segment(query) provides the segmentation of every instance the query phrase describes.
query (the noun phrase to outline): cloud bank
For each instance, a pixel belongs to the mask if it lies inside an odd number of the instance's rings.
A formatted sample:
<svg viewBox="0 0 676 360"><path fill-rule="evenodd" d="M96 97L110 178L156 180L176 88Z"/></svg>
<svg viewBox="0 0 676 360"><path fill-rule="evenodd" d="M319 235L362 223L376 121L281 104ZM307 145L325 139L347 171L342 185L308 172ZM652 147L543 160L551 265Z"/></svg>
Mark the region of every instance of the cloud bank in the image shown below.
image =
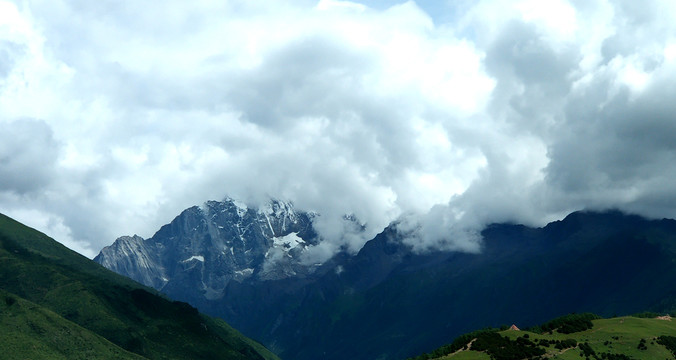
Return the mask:
<svg viewBox="0 0 676 360"><path fill-rule="evenodd" d="M416 249L439 248L478 251L480 229L488 223L509 221L538 226L575 210L616 208L652 217L676 217L676 118L676 20L676 10L670 2L594 1L462 1L433 6L426 2L379 2L377 7L345 1L218 2L30 0L0 3L0 211L39 229L89 257L120 235L135 233L147 237L186 207L228 195L255 204L271 196L293 201L297 207L322 213L319 229L327 241L317 253L330 254L341 247L354 251L395 219L414 235L408 240ZM363 236L346 230L343 215L352 214L367 226Z"/></svg>

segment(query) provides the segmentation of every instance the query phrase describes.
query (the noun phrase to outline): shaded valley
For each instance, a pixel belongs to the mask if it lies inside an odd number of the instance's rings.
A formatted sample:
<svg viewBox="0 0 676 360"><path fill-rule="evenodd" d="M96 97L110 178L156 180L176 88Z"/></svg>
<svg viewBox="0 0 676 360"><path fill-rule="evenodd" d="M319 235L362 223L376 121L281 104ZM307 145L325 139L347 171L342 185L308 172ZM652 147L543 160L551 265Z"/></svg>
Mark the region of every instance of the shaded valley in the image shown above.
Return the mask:
<svg viewBox="0 0 676 360"><path fill-rule="evenodd" d="M365 245L357 255L341 253L320 266L298 274L269 279L253 276L231 281L215 296L199 285L214 274L203 269L219 267L205 258L189 270L193 279L161 290L172 298L190 303L206 313L223 318L247 335L259 340L285 359L398 359L424 352L449 342L459 334L479 328L517 322L524 325L533 325L566 313L591 311L606 316L649 310L668 310L676 307L676 289L669 285L676 282L676 220L655 221L616 212L578 212L542 228L530 228L522 225L496 224L483 230L483 248L480 254L449 252L414 253L393 224ZM182 227L180 217L169 226L176 232L171 237L180 249L185 249L184 239L191 237L193 227ZM274 247L274 238L261 242L268 247ZM210 221L205 213L203 225Z"/></svg>

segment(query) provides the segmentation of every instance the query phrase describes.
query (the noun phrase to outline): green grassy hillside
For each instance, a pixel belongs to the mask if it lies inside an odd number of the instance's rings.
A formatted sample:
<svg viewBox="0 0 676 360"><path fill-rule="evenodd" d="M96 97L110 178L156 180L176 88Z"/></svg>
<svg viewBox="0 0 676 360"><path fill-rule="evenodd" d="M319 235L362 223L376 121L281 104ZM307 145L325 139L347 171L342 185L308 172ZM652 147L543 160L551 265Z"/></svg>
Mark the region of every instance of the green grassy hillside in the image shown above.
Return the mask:
<svg viewBox="0 0 676 360"><path fill-rule="evenodd" d="M560 333L560 326L552 331L541 332L543 328L535 327L531 331L509 330L483 330L461 336L456 341L433 352L416 357L415 360L437 359L441 360L498 359L567 359L571 360L588 359L674 359L676 354L676 321L626 316L617 318L591 320L589 329L584 330L574 329L572 333Z"/></svg>
<svg viewBox="0 0 676 360"><path fill-rule="evenodd" d="M140 356L124 350L102 337L67 320L55 313L41 306L18 297L0 289L0 342L3 346L1 358L6 359L130 359L145 359Z"/></svg>
<svg viewBox="0 0 676 360"><path fill-rule="evenodd" d="M197 359L277 359L277 357L255 342L246 338L223 322L203 315L190 305L180 302L173 302L160 296L154 291L108 270L88 259L66 248L52 239L5 216L0 214L0 310L0 341L3 345L3 358L97 358L87 354L99 354L100 358Z"/></svg>

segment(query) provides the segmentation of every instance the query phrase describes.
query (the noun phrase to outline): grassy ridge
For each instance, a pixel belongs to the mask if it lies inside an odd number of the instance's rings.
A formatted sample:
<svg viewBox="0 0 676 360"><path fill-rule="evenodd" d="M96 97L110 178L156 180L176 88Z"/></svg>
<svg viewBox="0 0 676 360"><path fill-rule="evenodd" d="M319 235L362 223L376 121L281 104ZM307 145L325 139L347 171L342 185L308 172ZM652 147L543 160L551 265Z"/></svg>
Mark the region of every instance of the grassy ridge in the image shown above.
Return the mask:
<svg viewBox="0 0 676 360"><path fill-rule="evenodd" d="M606 319L600 319L592 320L593 328L568 334L555 331L541 333L526 331L502 330L504 331L488 330L487 332L500 337L503 343L498 346L505 350L504 343L521 344L526 348L540 349L541 354L530 357L536 359L610 359L674 359L674 355L669 347L675 339L676 331L676 322L651 318L642 318L628 316ZM503 352L487 350L484 346L476 346L483 337L478 331L474 336L459 337L460 342L464 342L460 348L454 348L451 354L439 356L435 356L431 354L421 355L415 359L467 360L472 359L517 359L529 357L507 356Z"/></svg>
<svg viewBox="0 0 676 360"><path fill-rule="evenodd" d="M3 348L2 359L132 359L145 359L140 356L126 351L98 335L76 324L41 306L18 297L0 289L0 342Z"/></svg>
<svg viewBox="0 0 676 360"><path fill-rule="evenodd" d="M246 338L223 322L204 316L188 304L177 302L158 296L156 292L108 270L88 259L66 248L52 239L5 216L0 214L0 290L12 305L7 308L30 309L16 314L14 319L3 311L2 335L28 346L13 346L6 355L11 358L28 358L23 352L32 347L27 342L41 333L47 338L54 338L58 334L77 334L71 339L74 343L79 336L89 339L105 339L111 347L98 349L110 358L129 352L151 359L250 359L273 360L278 358L258 344ZM63 348L53 348L53 342L33 345L44 355L50 350L49 356L36 356L36 358L60 358L62 353L71 349L76 353L82 353L82 348L65 340ZM35 324L35 328L18 328L12 324L23 318L28 323ZM60 332L50 324L56 324L67 332ZM133 356L120 355L125 359Z"/></svg>

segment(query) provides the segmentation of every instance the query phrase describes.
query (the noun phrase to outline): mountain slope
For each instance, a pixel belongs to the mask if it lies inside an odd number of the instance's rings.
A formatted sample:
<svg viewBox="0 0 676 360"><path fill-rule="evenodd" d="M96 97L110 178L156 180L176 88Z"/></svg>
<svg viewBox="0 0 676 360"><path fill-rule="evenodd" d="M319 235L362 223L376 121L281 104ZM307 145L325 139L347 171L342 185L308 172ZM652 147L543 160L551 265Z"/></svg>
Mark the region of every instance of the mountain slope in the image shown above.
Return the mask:
<svg viewBox="0 0 676 360"><path fill-rule="evenodd" d="M221 321L199 314L197 310L185 303L173 302L158 296L151 290L112 272L68 249L48 237L5 216L0 214L0 290L4 291L9 302L15 301L12 306L30 307L30 302L37 304L33 312L21 316L43 316L43 324L55 321L54 326L63 329L87 329L79 332L97 338L101 337L120 348L150 359L170 358L175 359L277 359L261 346L244 337ZM3 321L3 334L26 340L26 333ZM39 326L32 330L38 333L55 329Z"/></svg>
<svg viewBox="0 0 676 360"><path fill-rule="evenodd" d="M669 318L641 318L630 316L591 320L589 328L562 332L555 330L550 332L511 330L482 330L460 336L454 342L429 353L408 360L422 360L505 359L545 358L554 359L617 359L621 360L640 359L673 359L676 355L676 323Z"/></svg>
<svg viewBox="0 0 676 360"><path fill-rule="evenodd" d="M633 313L647 309L658 311L676 309L676 289L669 285L676 282L676 220L653 221L616 212L599 213L579 212L540 229L510 224L493 224L483 231L484 244L480 254L450 252L416 253L402 241L406 237L391 226L366 244L357 255L340 254L304 276L269 279L250 278L230 281L218 298L207 298L191 281L183 285L184 291L170 293L173 298L191 303L207 313L224 319L244 333L259 340L282 357L300 360L322 359L400 359L438 347L465 331L517 321L526 327L566 313L591 311L605 316Z"/></svg>
<svg viewBox="0 0 676 360"><path fill-rule="evenodd" d="M67 320L55 313L41 306L18 297L0 289L0 341L3 345L2 359L80 359L84 360L93 359L146 359L140 356L125 350L108 341L102 337Z"/></svg>

